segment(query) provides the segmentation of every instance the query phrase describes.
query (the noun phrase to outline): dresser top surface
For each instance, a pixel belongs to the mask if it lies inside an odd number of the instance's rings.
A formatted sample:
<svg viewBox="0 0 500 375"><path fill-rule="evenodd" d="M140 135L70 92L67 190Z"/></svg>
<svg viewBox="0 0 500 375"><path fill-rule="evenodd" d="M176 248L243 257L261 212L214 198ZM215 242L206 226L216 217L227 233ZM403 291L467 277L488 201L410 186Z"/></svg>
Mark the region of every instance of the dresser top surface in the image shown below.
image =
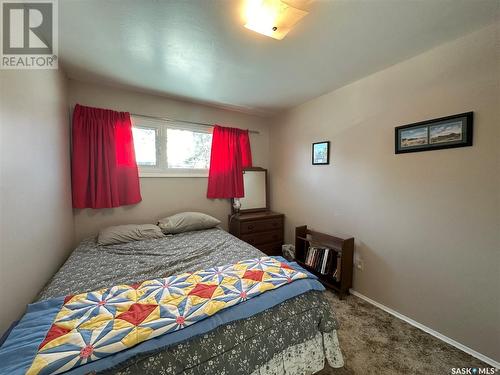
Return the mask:
<svg viewBox="0 0 500 375"><path fill-rule="evenodd" d="M236 214L233 218L233 220L235 219L241 221L254 220L265 219L269 219L283 216L283 214L268 210L266 211L252 212Z"/></svg>

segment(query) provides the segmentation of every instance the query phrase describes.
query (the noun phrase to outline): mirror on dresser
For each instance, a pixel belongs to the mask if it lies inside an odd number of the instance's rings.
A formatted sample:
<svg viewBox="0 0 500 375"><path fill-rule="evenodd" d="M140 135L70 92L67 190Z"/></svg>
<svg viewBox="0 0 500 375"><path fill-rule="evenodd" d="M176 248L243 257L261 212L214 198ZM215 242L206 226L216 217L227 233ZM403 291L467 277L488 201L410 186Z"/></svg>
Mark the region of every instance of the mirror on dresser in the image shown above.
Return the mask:
<svg viewBox="0 0 500 375"><path fill-rule="evenodd" d="M240 212L254 212L267 210L269 208L268 203L267 173L267 169L256 167L248 168L243 170L244 186L244 190L245 196L239 199L240 203Z"/></svg>
<svg viewBox="0 0 500 375"><path fill-rule="evenodd" d="M233 200L233 214L229 216L229 232L244 241L252 245L263 252L268 255L281 255L284 233L284 215L280 213L274 212L269 210L268 188L268 182L267 169L256 167L245 169L243 173L244 181L244 197L239 199L240 206L238 212L235 211L234 206L235 200Z"/></svg>

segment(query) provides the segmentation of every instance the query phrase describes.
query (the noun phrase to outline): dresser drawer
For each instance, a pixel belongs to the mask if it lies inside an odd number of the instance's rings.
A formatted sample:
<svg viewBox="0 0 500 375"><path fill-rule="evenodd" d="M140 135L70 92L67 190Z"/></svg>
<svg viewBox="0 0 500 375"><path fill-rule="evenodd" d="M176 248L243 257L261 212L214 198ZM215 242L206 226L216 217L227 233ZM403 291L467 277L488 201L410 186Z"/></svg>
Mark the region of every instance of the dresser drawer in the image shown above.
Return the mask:
<svg viewBox="0 0 500 375"><path fill-rule="evenodd" d="M263 252L267 255L272 256L281 256L282 254L282 242L274 242L276 243L264 244L256 244L258 245L254 246Z"/></svg>
<svg viewBox="0 0 500 375"><path fill-rule="evenodd" d="M263 232L248 234L241 235L241 240L253 245L265 244L269 243L278 242L283 240L283 232L280 228L280 230L271 231L267 232Z"/></svg>
<svg viewBox="0 0 500 375"><path fill-rule="evenodd" d="M241 233L243 234L268 231L281 229L283 226L283 220L280 218L271 219L255 221L241 222Z"/></svg>

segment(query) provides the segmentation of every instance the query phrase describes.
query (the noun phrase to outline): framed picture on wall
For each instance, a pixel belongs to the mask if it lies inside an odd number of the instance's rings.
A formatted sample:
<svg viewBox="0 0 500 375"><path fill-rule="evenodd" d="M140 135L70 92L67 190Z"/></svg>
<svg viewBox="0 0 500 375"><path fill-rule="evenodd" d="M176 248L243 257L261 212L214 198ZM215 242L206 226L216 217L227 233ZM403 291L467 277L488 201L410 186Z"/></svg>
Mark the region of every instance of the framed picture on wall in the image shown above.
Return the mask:
<svg viewBox="0 0 500 375"><path fill-rule="evenodd" d="M461 147L472 146L473 130L473 112L459 114L420 122L407 125L401 126L395 128L395 154Z"/></svg>
<svg viewBox="0 0 500 375"><path fill-rule="evenodd" d="M325 165L329 164L330 148L330 141L323 141L321 142L317 142L312 144L312 164L315 165Z"/></svg>

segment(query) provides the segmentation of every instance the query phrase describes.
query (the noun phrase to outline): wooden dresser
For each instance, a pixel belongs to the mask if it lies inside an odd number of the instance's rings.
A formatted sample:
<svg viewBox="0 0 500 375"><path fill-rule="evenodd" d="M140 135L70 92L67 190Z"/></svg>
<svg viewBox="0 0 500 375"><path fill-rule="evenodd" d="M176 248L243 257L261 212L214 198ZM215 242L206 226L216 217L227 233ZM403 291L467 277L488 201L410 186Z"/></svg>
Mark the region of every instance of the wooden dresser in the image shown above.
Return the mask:
<svg viewBox="0 0 500 375"><path fill-rule="evenodd" d="M282 255L282 249L284 234L284 215L271 211L262 211L258 212L241 213L229 216L229 232L233 235L257 248L268 255Z"/></svg>

